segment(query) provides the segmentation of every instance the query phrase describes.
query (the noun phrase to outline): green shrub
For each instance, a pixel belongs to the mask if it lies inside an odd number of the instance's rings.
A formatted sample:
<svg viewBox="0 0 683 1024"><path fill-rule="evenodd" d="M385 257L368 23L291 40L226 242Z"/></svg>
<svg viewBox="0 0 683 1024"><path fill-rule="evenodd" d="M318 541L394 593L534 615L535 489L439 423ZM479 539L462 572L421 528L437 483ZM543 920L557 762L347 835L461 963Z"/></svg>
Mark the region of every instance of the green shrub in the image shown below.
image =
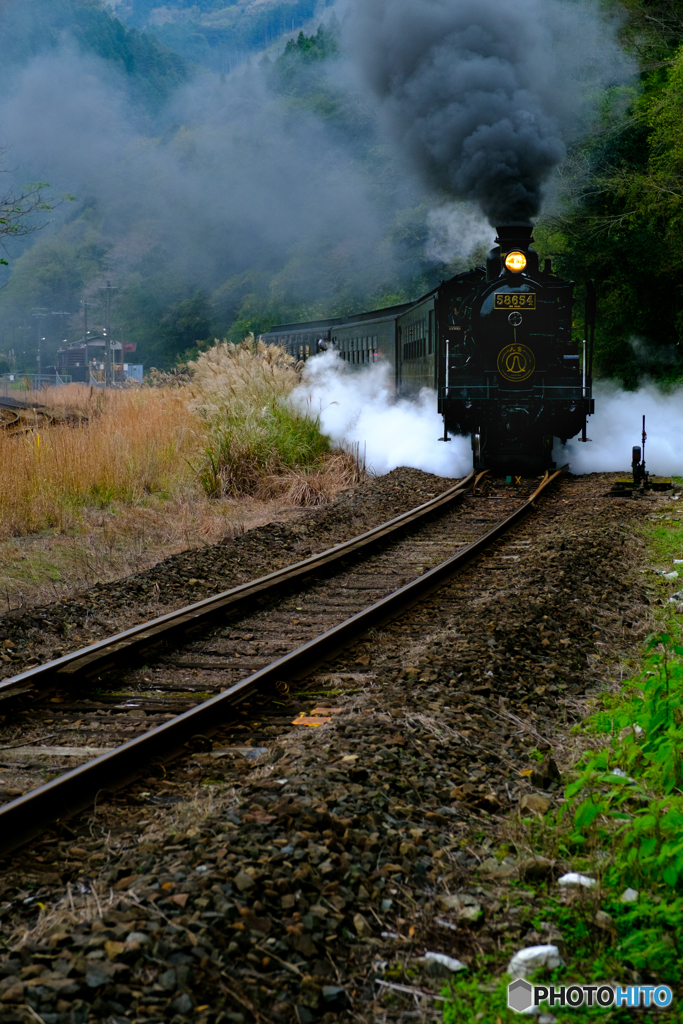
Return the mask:
<svg viewBox="0 0 683 1024"><path fill-rule="evenodd" d="M209 428L210 441L198 474L205 492L213 497L245 494L268 498L280 490L279 479L282 474L305 471L319 466L330 450L330 440L321 433L318 419L300 413L286 404L287 397L299 381L299 366L282 348L254 341L253 335L238 345L227 343L218 344L190 364L194 397L193 406L202 416Z"/></svg>

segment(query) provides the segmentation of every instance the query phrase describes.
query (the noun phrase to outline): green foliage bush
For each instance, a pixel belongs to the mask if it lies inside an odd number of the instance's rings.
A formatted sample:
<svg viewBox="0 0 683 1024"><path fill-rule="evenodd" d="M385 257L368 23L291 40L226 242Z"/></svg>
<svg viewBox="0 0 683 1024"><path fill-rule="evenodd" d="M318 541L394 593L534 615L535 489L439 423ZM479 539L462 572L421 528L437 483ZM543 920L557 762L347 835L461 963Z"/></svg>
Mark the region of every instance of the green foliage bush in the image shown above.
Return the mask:
<svg viewBox="0 0 683 1024"><path fill-rule="evenodd" d="M329 449L329 441L320 433L319 424L272 400L268 405L250 416L228 413L222 423L216 426L213 447L207 450L207 463L200 479L207 494L216 497L228 493L233 495L261 493L268 476L278 475L288 469L303 469L318 465Z"/></svg>

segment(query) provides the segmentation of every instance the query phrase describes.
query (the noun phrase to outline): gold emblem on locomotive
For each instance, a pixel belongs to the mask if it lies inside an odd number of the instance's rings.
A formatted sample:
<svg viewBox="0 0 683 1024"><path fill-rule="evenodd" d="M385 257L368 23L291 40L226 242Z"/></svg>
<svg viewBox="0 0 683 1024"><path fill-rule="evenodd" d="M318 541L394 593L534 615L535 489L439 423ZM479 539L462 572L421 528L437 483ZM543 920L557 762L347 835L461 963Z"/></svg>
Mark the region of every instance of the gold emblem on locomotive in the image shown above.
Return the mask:
<svg viewBox="0 0 683 1024"><path fill-rule="evenodd" d="M523 381L530 377L535 368L535 356L531 349L521 344L509 344L500 351L497 360L497 368L499 373L504 379L515 383Z"/></svg>

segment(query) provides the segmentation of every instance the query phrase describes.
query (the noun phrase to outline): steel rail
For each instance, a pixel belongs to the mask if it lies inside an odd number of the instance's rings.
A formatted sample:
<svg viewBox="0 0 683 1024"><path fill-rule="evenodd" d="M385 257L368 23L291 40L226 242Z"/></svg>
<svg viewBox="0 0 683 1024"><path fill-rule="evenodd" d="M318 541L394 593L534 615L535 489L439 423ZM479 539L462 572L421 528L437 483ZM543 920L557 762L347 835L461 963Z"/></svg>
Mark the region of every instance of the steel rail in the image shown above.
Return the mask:
<svg viewBox="0 0 683 1024"><path fill-rule="evenodd" d="M20 797L0 808L0 854L6 854L42 832L49 825L69 817L91 805L102 792L122 788L147 769L151 761L170 760L188 746L193 736L211 734L223 725L229 708L254 692L287 678L296 678L327 659L351 640L371 627L391 620L418 601L441 587L464 564L521 519L530 509L540 494L568 469L566 465L550 476L547 472L541 484L519 507L453 556L410 583L194 708L105 754Z"/></svg>
<svg viewBox="0 0 683 1024"><path fill-rule="evenodd" d="M115 660L160 643L170 633L176 634L178 630L186 631L212 616L247 599L273 591L284 584L310 573L324 566L335 563L459 498L484 475L472 472L455 485L429 501L350 540L272 573L141 624L56 659L41 664L0 682L0 697L26 691L37 682L57 682L61 685L68 685L78 674L91 674L109 667Z"/></svg>

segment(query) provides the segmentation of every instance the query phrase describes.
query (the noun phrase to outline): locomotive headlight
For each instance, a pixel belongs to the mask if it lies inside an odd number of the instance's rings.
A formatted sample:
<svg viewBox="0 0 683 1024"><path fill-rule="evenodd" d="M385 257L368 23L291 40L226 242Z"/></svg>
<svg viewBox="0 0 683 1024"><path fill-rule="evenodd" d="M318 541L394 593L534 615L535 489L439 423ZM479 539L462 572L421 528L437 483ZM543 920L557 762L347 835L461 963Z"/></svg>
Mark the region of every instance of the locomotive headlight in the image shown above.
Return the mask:
<svg viewBox="0 0 683 1024"><path fill-rule="evenodd" d="M510 251L505 258L505 268L512 272L517 273L523 271L527 264L527 257L520 251Z"/></svg>

